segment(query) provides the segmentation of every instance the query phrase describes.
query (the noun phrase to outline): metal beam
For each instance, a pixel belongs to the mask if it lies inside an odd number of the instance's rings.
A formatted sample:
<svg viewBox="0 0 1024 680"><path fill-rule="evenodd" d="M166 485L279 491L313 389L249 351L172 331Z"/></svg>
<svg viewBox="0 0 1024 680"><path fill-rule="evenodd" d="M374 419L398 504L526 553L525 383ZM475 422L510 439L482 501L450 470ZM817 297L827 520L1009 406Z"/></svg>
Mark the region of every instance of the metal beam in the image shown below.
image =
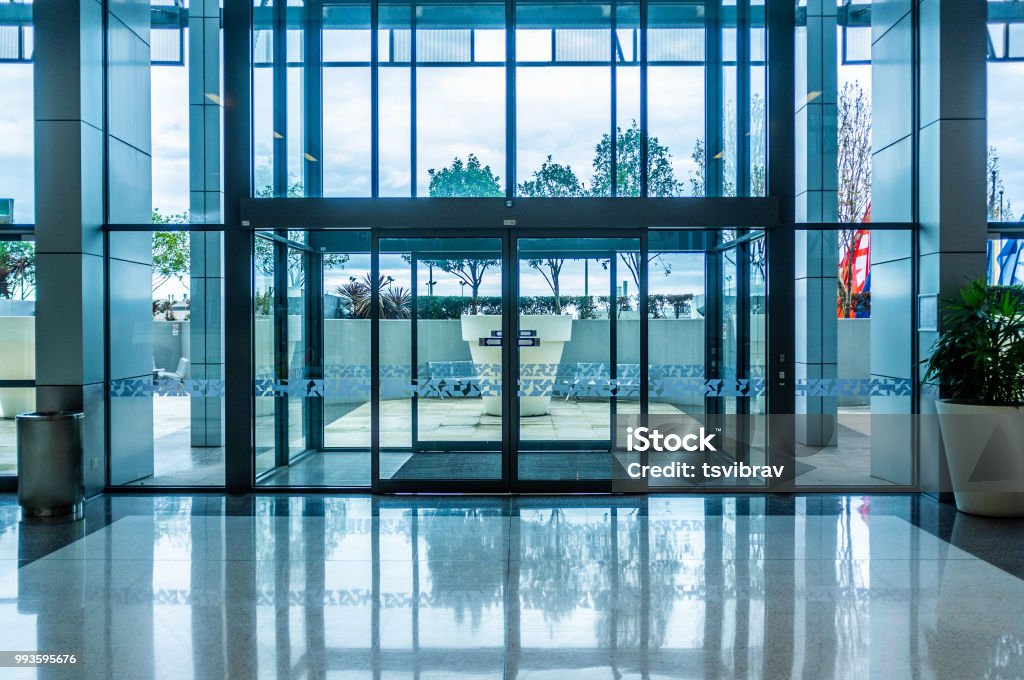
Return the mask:
<svg viewBox="0 0 1024 680"><path fill-rule="evenodd" d="M566 228L689 227L773 227L779 224L781 199L773 196L749 198L517 198L507 207L505 198L448 198L442 199L374 198L241 199L241 218L253 229L273 229L403 227L442 230L453 228L491 228L510 227L548 229L553 225Z"/></svg>

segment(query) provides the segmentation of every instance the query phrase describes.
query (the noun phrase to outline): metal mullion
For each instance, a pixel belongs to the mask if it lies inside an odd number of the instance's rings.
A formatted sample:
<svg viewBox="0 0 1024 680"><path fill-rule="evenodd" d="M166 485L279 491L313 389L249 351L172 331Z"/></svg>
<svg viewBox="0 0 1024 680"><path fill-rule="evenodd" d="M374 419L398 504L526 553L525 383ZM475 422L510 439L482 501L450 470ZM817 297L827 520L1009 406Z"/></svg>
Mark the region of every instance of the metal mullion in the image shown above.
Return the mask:
<svg viewBox="0 0 1024 680"><path fill-rule="evenodd" d="M506 91L505 95L506 139L506 187L505 191L506 199L511 199L515 196L516 178L516 170L515 165L516 153L516 45L515 28L516 24L515 7L515 0L505 0L506 21L505 36L506 40L505 71Z"/></svg>
<svg viewBox="0 0 1024 680"><path fill-rule="evenodd" d="M722 63L722 41L720 15L719 11L721 0L704 0L705 8L705 144L704 155L705 197L719 197L723 195L724 175L724 155L721 160L715 157L723 151L723 130Z"/></svg>
<svg viewBox="0 0 1024 680"><path fill-rule="evenodd" d="M252 133L252 57L252 3L230 2L224 9L223 48L224 109L223 114L224 136L224 354L224 411L231 415L224 422L225 486L229 492L241 492L251 489L255 483L254 426L255 401L253 381L254 335L252 300L254 236L241 214L241 201L253 195Z"/></svg>
<svg viewBox="0 0 1024 680"><path fill-rule="evenodd" d="M410 0L410 63L409 70L410 92L410 196L417 197L417 150L418 140L417 121L418 117L417 102L417 35L416 12L416 0Z"/></svg>
<svg viewBox="0 0 1024 680"><path fill-rule="evenodd" d="M379 399L380 395L380 364L379 293L378 286L374 285L371 289L371 308L370 312L371 325L370 344L371 430L370 434L371 448L371 491L376 493L379 489L380 481L379 477L380 435L379 429L380 415ZM374 229L371 233L371 249L370 256L371 282L379 281L379 266L380 234Z"/></svg>
<svg viewBox="0 0 1024 680"><path fill-rule="evenodd" d="M610 302L609 309L609 355L610 359L609 370L609 440L613 450L615 441L615 421L617 413L617 392L616 388L617 374L617 352L618 348L617 335L618 307L617 290L618 260L619 252L616 248L609 253L610 260L609 265L610 282L609 297ZM611 464L608 471L611 477Z"/></svg>
<svg viewBox="0 0 1024 680"><path fill-rule="evenodd" d="M419 386L418 381L418 294L418 260L416 252L411 252L410 257L410 278L411 298L410 331L410 384L412 392L411 397L411 448L414 455L418 448L418 426L419 422L418 405ZM432 276L428 285L432 290Z"/></svg>
<svg viewBox="0 0 1024 680"><path fill-rule="evenodd" d="M324 286L323 255L317 251L303 255L307 268L305 278L306 284L305 301L306 321L305 319L307 351L306 355L310 358L306 380L318 380L322 382L325 377L324 324L323 296ZM325 396L309 396L305 397L307 431L306 436L308 449L316 450L323 448L324 440L324 424Z"/></svg>
<svg viewBox="0 0 1024 680"><path fill-rule="evenodd" d="M503 478L507 490L511 491L518 476L518 419L513 420L513 412L518 413L516 394L516 382L518 375L518 330L513 330L518 326L513 321L513 314L518 320L518 297L514 297L518 287L512 277L518 277L518 263L515 255L516 249L512 231L505 228L502 239L502 334L504 338L517 338L515 345L505 342L502 354L501 382L502 404L502 460Z"/></svg>
<svg viewBox="0 0 1024 680"><path fill-rule="evenodd" d="M638 264L638 284L640 299L639 307L640 321L640 377L640 402L641 424L645 424L645 419L649 411L649 299L649 231L645 229L640 232L640 258Z"/></svg>
<svg viewBox="0 0 1024 680"><path fill-rule="evenodd" d="M610 195L615 198L618 192L617 181L617 168L618 164L617 153L617 54L617 0L611 0L610 21L610 159Z"/></svg>
<svg viewBox="0 0 1024 680"><path fill-rule="evenodd" d="M307 0L304 9L307 15L304 25L303 64L304 94L304 124L303 128L304 144L303 171L304 192L306 196L323 196L323 128L322 31L323 15L322 0ZM310 160L306 155L314 159Z"/></svg>
<svg viewBox="0 0 1024 680"><path fill-rule="evenodd" d="M273 110L273 151L272 155L273 173L273 185L272 192L274 196L287 196L288 190L287 157L287 37L286 14L287 6L283 0L277 0L273 5L274 21L272 32L273 40L272 92Z"/></svg>
<svg viewBox="0 0 1024 680"><path fill-rule="evenodd" d="M705 381L720 379L721 369L721 351L722 253L715 247L720 240L720 233L715 231L710 233L708 240L713 246L705 252ZM720 411L720 397L711 396L705 393L705 413L716 414Z"/></svg>
<svg viewBox="0 0 1024 680"><path fill-rule="evenodd" d="M751 104L750 43L750 0L737 0L736 12L737 49L736 70L737 93L736 120L736 184L737 196L749 196L751 191L750 174L751 132L750 109Z"/></svg>
<svg viewBox="0 0 1024 680"><path fill-rule="evenodd" d="M287 390L283 396L279 394L275 397L275 467L287 466L289 458L289 397L287 392L291 386L291 358L288 354L288 323L287 274L288 254L286 245L276 242L272 244L274 264L274 291L275 361L278 385L286 385Z"/></svg>
<svg viewBox="0 0 1024 680"><path fill-rule="evenodd" d="M379 160L379 22L379 0L370 0L370 71L371 99L370 103L371 131L371 197L375 198L379 196L379 177L380 173ZM393 54L393 48L394 40L390 39L389 46Z"/></svg>
<svg viewBox="0 0 1024 680"><path fill-rule="evenodd" d="M509 349L507 355L510 359L506 363L503 373L507 381L503 385L503 393L507 393L507 428L511 450L508 482L510 490L518 490L520 484L519 475L519 453L521 442L521 426L519 399L521 373L520 350L518 346L520 311L519 285L521 260L518 254L518 242L521 238L516 231L509 230L507 255L508 261L507 286L510 304L503 320L503 333L507 337L516 339L515 345Z"/></svg>
<svg viewBox="0 0 1024 680"><path fill-rule="evenodd" d="M736 404L737 420L737 430L743 435L738 437L737 451L742 461L749 461L749 418L742 418L751 412L751 396L740 396L738 392L739 380L750 378L750 329L750 241L736 244L737 289L736 350L736 369L737 389Z"/></svg>
<svg viewBox="0 0 1024 680"><path fill-rule="evenodd" d="M640 175L640 197L648 197L648 155L649 151L648 134L648 65L647 42L648 12L648 0L640 0L639 11L639 18L640 28L639 32L640 68L640 134L641 138L640 159L641 170Z"/></svg>

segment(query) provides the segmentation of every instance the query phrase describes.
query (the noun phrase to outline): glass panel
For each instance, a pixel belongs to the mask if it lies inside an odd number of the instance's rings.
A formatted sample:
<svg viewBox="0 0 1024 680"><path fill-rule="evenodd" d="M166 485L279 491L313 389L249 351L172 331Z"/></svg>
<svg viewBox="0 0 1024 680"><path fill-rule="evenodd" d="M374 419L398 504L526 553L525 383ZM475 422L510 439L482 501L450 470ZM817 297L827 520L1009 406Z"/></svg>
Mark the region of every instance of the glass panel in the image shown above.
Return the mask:
<svg viewBox="0 0 1024 680"><path fill-rule="evenodd" d="M9 14L21 18L3 28L3 39L0 43L0 97L0 139L5 140L0 146L0 222L31 224L35 222L34 159L34 67L32 61L32 4L3 3Z"/></svg>
<svg viewBox="0 0 1024 680"><path fill-rule="evenodd" d="M287 250L287 298L286 302L287 318L288 384L288 407L287 428L288 464L294 463L295 458L308 450L307 434L309 430L309 416L310 400L304 389L305 381L312 377L310 370L313 364L312 348L309 343L309 336L306 289L309 259L306 252L289 246Z"/></svg>
<svg viewBox="0 0 1024 680"><path fill-rule="evenodd" d="M519 463L519 479L610 479L616 413L639 413L639 320L637 266L639 255L639 238L551 238L518 240L519 276Z"/></svg>
<svg viewBox="0 0 1024 680"><path fill-rule="evenodd" d="M502 2L463 0L458 4L429 1L416 3L415 39L416 57L416 175L417 195L442 197L459 196L503 196L505 157L505 69L504 65L505 7ZM484 44L484 52L477 55L476 42L479 37Z"/></svg>
<svg viewBox="0 0 1024 680"><path fill-rule="evenodd" d="M518 2L516 8L516 126L518 196L611 196L611 147L610 143L612 88L611 51L613 47L611 24L611 5L600 0L556 0L542 3Z"/></svg>
<svg viewBox="0 0 1024 680"><path fill-rule="evenodd" d="M796 333L796 484L808 486L889 486L913 483L913 463L910 419L914 373L911 345L915 338L912 307L911 231L850 230L797 232ZM922 334L923 346L931 345L931 339Z"/></svg>
<svg viewBox="0 0 1024 680"><path fill-rule="evenodd" d="M1011 238L994 238L987 241L988 277L989 285L1012 286L1019 286L1024 285L1024 240Z"/></svg>
<svg viewBox="0 0 1024 680"><path fill-rule="evenodd" d="M765 413L765 273L763 235L748 230L696 231L650 231L649 242L649 411L652 423L689 430L693 422L714 433L716 450L706 461L713 464L739 462L751 465L764 465L766 440ZM709 481L713 485L762 483L762 479L744 479ZM672 479L648 479L650 486L667 487L685 484Z"/></svg>
<svg viewBox="0 0 1024 680"><path fill-rule="evenodd" d="M706 316L704 231L656 231L649 236L648 291L649 413L670 416L679 413L703 413L705 409L704 397Z"/></svg>
<svg viewBox="0 0 1024 680"><path fill-rule="evenodd" d="M500 479L502 475L501 441L502 435L501 384L502 350L501 239L412 239L380 239L379 269L380 473L381 480L444 479Z"/></svg>
<svg viewBox="0 0 1024 680"><path fill-rule="evenodd" d="M222 234L213 232L157 231L152 233L116 232L109 233L109 276L118 292L110 296L109 316L110 368L110 483L114 485L217 486L224 484L224 407L222 307L223 279L208 268L207 253L221 251Z"/></svg>
<svg viewBox="0 0 1024 680"><path fill-rule="evenodd" d="M371 164L371 66L370 4L347 3L343 5L324 7L324 29L322 33L323 65L323 150L324 196L363 197L370 195Z"/></svg>
<svg viewBox="0 0 1024 680"><path fill-rule="evenodd" d="M278 311L275 278L278 244L257 234L255 241L253 312L254 336L254 373L255 387L254 410L255 469L257 477L277 466L277 442L275 420L277 389L280 383L279 364L276 358L279 329L277 323Z"/></svg>
<svg viewBox="0 0 1024 680"><path fill-rule="evenodd" d="M14 475L17 469L15 418L17 414L35 410L35 390L31 387L4 387L4 381L33 381L35 376L35 247L32 241L0 240L0 475Z"/></svg>
<svg viewBox="0 0 1024 680"><path fill-rule="evenodd" d="M990 222L1015 222L1021 219L1021 208L1024 204L1024 132L1020 123L1019 83L1024 81L1024 15L1019 4L998 0L988 0L989 20L987 111L988 158L986 179L988 188L987 214Z"/></svg>

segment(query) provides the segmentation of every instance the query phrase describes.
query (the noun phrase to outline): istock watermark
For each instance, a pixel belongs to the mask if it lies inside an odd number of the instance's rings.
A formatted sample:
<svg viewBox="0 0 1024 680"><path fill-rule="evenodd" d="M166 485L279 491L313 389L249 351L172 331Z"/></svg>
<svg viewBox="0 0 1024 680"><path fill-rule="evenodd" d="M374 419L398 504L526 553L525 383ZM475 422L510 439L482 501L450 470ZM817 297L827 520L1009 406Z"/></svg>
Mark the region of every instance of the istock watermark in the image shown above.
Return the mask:
<svg viewBox="0 0 1024 680"><path fill-rule="evenodd" d="M700 427L698 432L681 435L675 433L663 434L660 430L642 426L640 427L626 427L627 441L627 451L636 452L656 451L661 452L676 452L680 451L695 452L714 452L718 450L713 443L716 433L707 433L704 427Z"/></svg>

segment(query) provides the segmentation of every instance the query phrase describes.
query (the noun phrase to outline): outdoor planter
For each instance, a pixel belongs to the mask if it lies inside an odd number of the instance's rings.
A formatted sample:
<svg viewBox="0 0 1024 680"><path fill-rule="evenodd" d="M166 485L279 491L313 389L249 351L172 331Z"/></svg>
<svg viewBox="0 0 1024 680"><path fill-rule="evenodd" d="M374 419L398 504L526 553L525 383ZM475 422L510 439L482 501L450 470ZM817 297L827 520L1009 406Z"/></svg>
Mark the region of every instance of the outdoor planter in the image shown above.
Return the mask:
<svg viewBox="0 0 1024 680"><path fill-rule="evenodd" d="M0 380L32 380L35 376L35 316L0 316ZM34 410L34 390L30 388L0 388L0 418L13 419L17 414Z"/></svg>
<svg viewBox="0 0 1024 680"><path fill-rule="evenodd" d="M1003 517L1024 517L1024 494L1021 490L1024 483L1024 409L1011 406L993 406L957 403L943 400L936 404L951 480L958 509L969 514Z"/></svg>
<svg viewBox="0 0 1024 680"><path fill-rule="evenodd" d="M565 343L571 339L572 329L572 317L555 315L522 315L519 319L520 333L534 331L539 342L537 347L523 346L519 348L521 396L519 400L520 416L527 417L548 414L554 386ZM462 315L462 339L468 343L474 365L482 385L484 413L495 416L501 416L501 397L498 390L486 388L500 384L500 371L502 346L497 343L487 346L481 345L480 338L494 338L493 332L501 330L501 315Z"/></svg>

